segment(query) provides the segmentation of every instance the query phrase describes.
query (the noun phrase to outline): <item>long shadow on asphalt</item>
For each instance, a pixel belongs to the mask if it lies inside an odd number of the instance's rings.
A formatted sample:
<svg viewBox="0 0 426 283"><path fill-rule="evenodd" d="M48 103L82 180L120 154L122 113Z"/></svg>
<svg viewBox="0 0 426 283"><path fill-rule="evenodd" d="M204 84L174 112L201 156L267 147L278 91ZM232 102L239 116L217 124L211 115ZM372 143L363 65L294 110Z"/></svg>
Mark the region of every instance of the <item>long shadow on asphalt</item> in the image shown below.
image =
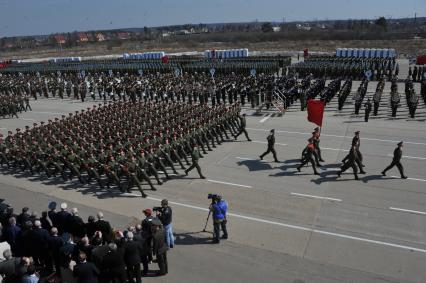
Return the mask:
<svg viewBox="0 0 426 283"><path fill-rule="evenodd" d="M271 170L272 168L270 164L268 163L263 162L260 160L245 160L237 162L238 166L246 166L249 170L250 171L256 171L267 170Z"/></svg>
<svg viewBox="0 0 426 283"><path fill-rule="evenodd" d="M195 245L212 244L212 239L210 238L203 237L202 233L206 233L207 232L200 231L198 232L192 232L176 234L175 237L175 245Z"/></svg>
<svg viewBox="0 0 426 283"><path fill-rule="evenodd" d="M377 175L370 175L362 177L361 179L364 183L368 183L369 181L378 180L385 180L396 179L391 177L386 177L380 174L375 174Z"/></svg>

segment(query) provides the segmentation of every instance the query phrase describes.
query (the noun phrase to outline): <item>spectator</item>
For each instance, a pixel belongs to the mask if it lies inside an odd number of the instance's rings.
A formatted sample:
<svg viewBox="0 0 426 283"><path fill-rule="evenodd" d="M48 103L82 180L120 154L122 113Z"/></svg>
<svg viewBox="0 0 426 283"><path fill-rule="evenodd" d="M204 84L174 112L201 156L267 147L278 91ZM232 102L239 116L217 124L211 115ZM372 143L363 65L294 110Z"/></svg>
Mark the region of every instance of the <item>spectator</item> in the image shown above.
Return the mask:
<svg viewBox="0 0 426 283"><path fill-rule="evenodd" d="M102 212L98 212L97 217L98 219L95 223L96 230L101 232L102 234L103 243L107 243L111 242L112 238L112 229L109 222L104 220L104 216Z"/></svg>
<svg viewBox="0 0 426 283"><path fill-rule="evenodd" d="M109 250L103 259L102 265L102 269L105 273L107 279L108 278L113 282L123 283L127 282L127 279L123 252L118 249L115 243L108 244Z"/></svg>
<svg viewBox="0 0 426 283"><path fill-rule="evenodd" d="M102 261L104 257L107 253L109 249L107 245L102 245L102 235L99 231L95 233L95 237L93 238L92 243L94 247L92 250L92 262L96 265L98 269L101 269L102 265Z"/></svg>
<svg viewBox="0 0 426 283"><path fill-rule="evenodd" d="M56 202L50 202L48 206L49 210L48 215L53 227L58 227L57 219L56 214L57 216L56 207L57 206Z"/></svg>
<svg viewBox="0 0 426 283"><path fill-rule="evenodd" d="M74 207L72 210L71 215L69 221L69 225L70 225L69 229L71 234L77 238L80 239L86 235L85 229L85 225L82 219L79 215L78 213L78 209Z"/></svg>
<svg viewBox="0 0 426 283"><path fill-rule="evenodd" d="M3 251L3 256L5 260L0 262L0 273L3 277L3 283L13 283L18 281L19 280L17 274L18 274L17 269L21 261L21 259L16 257L12 257L12 253L11 250L7 249Z"/></svg>
<svg viewBox="0 0 426 283"><path fill-rule="evenodd" d="M89 238L86 236L81 239L82 240L78 243L78 247L79 251L83 251L86 255L87 260L92 261L92 251L94 247L90 243Z"/></svg>
<svg viewBox="0 0 426 283"><path fill-rule="evenodd" d="M143 265L143 275L146 276L148 272L149 268L148 263L149 262L148 257L148 245L147 240L148 234L146 233L142 230L142 226L138 224L135 228L134 240L138 242L139 242L140 245L142 249L141 257L141 261Z"/></svg>
<svg viewBox="0 0 426 283"><path fill-rule="evenodd" d="M38 212L34 211L33 211L30 216L29 220L34 224L34 223L36 220L40 220L40 218L38 214Z"/></svg>
<svg viewBox="0 0 426 283"><path fill-rule="evenodd" d="M96 228L95 217L93 216L89 216L88 219L88 223L85 224L86 235L91 239L94 237L97 227Z"/></svg>
<svg viewBox="0 0 426 283"><path fill-rule="evenodd" d="M166 237L164 229L161 226L161 222L158 220L153 220L153 253L155 254L159 268L160 269L157 273L157 277L158 276L166 275L168 273L168 269L167 254L168 247L166 241Z"/></svg>
<svg viewBox="0 0 426 283"><path fill-rule="evenodd" d="M93 263L89 262L87 262L86 254L84 252L80 252L79 255L78 259L78 263L74 268L73 272L73 276L77 278L77 283L96 283L98 282L99 270Z"/></svg>
<svg viewBox="0 0 426 283"><path fill-rule="evenodd" d="M61 209L61 211L60 211L55 215L58 227L57 225L57 227L59 231L59 234L63 234L65 232L70 232L69 229L69 222L71 215L67 210L67 203L61 203L60 207Z"/></svg>
<svg viewBox="0 0 426 283"><path fill-rule="evenodd" d="M24 207L22 210L21 214L18 215L16 219L16 221L19 226L23 226L29 219L30 221L30 216L31 216L28 211L29 211L29 209L28 207Z"/></svg>
<svg viewBox="0 0 426 283"><path fill-rule="evenodd" d="M145 214L145 219L141 222L142 229L146 238L146 245L148 253L148 260L150 263L153 259L152 252L152 220L153 222L154 218L152 215L152 210L148 208L148 209L143 210L144 216Z"/></svg>
<svg viewBox="0 0 426 283"><path fill-rule="evenodd" d="M41 226L44 229L48 231L51 231L52 226L48 218L48 213L47 211L43 211L42 213L42 217L40 218Z"/></svg>
<svg viewBox="0 0 426 283"><path fill-rule="evenodd" d="M36 269L34 265L32 264L30 264L27 269L27 271L25 275L24 275L22 279L22 283L38 283L39 281L39 277L36 273Z"/></svg>
<svg viewBox="0 0 426 283"><path fill-rule="evenodd" d="M20 254L20 247L18 246L19 238L20 237L22 232L20 227L18 226L17 225L15 217L11 217L9 220L9 226L4 229L4 234L3 236L10 246L13 255L17 255Z"/></svg>
<svg viewBox="0 0 426 283"><path fill-rule="evenodd" d="M49 232L41 227L41 220L35 220L33 229L32 234L32 239L31 244L33 247L33 257L34 261L37 265L44 266L49 265L49 269L51 269L50 264L50 260L49 253L45 252L49 249L49 241L50 237Z"/></svg>
<svg viewBox="0 0 426 283"><path fill-rule="evenodd" d="M127 274L129 281L134 282L134 279L136 279L136 283L141 283L141 266L140 268L141 260L142 248L138 242L134 241L134 236L132 232L128 232L127 237L128 241L124 245L124 259L127 269Z"/></svg>
<svg viewBox="0 0 426 283"><path fill-rule="evenodd" d="M58 229L54 226L51 230L51 236L49 239L49 247L53 261L55 268L56 273L60 276L61 256L60 250L64 244L64 243L62 238L58 236Z"/></svg>

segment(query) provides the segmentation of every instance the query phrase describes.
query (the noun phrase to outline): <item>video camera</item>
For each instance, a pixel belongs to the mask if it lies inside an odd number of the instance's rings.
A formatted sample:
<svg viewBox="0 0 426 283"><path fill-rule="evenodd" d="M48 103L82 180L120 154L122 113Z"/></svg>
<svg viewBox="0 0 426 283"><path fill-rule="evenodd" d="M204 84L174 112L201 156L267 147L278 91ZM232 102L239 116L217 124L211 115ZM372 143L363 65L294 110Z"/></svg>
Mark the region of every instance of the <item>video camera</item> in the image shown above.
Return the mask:
<svg viewBox="0 0 426 283"><path fill-rule="evenodd" d="M163 208L164 207L153 207L153 211L156 212L161 212Z"/></svg>
<svg viewBox="0 0 426 283"><path fill-rule="evenodd" d="M218 195L217 194L213 194L209 193L208 195L208 199L216 200L218 197Z"/></svg>

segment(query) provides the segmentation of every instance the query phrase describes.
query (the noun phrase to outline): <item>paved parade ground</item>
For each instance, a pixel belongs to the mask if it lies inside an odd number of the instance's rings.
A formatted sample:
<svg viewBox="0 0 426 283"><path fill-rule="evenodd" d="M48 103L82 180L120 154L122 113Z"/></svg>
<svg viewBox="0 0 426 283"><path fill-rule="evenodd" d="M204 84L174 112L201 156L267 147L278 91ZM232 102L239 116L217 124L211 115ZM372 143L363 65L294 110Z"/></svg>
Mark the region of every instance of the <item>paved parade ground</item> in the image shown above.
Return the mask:
<svg viewBox="0 0 426 283"><path fill-rule="evenodd" d="M409 117L403 94L396 119L390 118L389 96L390 84L387 81L378 116L364 123L363 110L359 116L353 115L352 94L341 113L337 111L337 97L327 106L321 137L322 156L325 160L319 176L313 175L312 167L303 167L300 173L296 170L301 154L315 125L307 121L305 113L295 103L283 116L265 112L258 113L248 108L242 108L247 115L247 130L253 142L247 142L242 134L237 141L226 142L204 156L199 163L206 178L202 181L194 170L186 177L182 170L178 170L181 175L167 181L154 192L148 191L149 197L143 200L135 188L133 194L102 190L96 184L86 185L37 175L33 176L3 168L0 177L0 196L17 209L27 205L32 210L45 210L50 200L67 201L70 207L77 205L84 219L100 210L104 211L107 219L116 227L122 228L140 221L143 209L159 205L161 199L167 198L174 211L173 222L176 235L176 247L169 252L169 275L158 278L144 278L144 282L337 282L426 282L426 108L423 101L419 102L415 120ZM94 103L50 98L31 101L32 111L21 114L19 119L0 119L0 132L6 134L8 130L13 130L87 107ZM228 229L230 238L217 245L211 244L211 232L202 232L208 212L209 201L206 196L210 193L219 193L229 204ZM366 174L355 181L350 168L338 179L336 173L351 144L355 130L360 130L361 142L360 150L363 154ZM400 179L396 167L384 177L380 173L391 161L394 148L401 139L404 143L402 160L408 179ZM274 163L271 154L259 161L259 155L266 150L266 137L270 129L276 130L276 149L280 163ZM376 82L370 82L367 97L374 93ZM353 82L353 92L359 86L359 82ZM399 85L399 93L403 92L403 84ZM211 219L207 230L212 231ZM420 93L418 83L415 92Z"/></svg>

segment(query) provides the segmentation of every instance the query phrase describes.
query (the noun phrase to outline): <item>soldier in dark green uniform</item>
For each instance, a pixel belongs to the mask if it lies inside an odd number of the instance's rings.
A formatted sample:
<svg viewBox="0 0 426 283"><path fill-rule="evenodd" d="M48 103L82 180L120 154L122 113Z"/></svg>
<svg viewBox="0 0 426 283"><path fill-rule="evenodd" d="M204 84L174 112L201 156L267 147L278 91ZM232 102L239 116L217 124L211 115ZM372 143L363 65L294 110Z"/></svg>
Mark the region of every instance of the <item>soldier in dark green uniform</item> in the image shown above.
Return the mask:
<svg viewBox="0 0 426 283"><path fill-rule="evenodd" d="M205 179L205 176L202 175L201 169L198 163L200 156L200 154L197 145L194 144L193 147L191 154L192 161L192 165L187 169L185 171L185 175L188 175L188 171L189 173L192 169L196 168L201 179Z"/></svg>

